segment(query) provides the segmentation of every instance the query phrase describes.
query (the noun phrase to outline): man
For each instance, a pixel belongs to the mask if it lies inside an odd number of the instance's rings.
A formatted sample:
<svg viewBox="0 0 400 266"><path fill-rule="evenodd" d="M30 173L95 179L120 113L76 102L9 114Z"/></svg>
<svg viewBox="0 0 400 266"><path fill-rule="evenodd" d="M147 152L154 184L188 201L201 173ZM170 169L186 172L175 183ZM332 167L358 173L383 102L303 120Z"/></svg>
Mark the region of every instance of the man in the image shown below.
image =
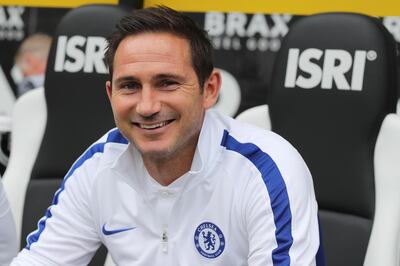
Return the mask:
<svg viewBox="0 0 400 266"><path fill-rule="evenodd" d="M44 78L47 62L48 54L50 49L51 43L51 37L46 34L41 33L37 33L30 36L23 41L21 45L17 51L15 58L15 63L21 73L23 78L21 82L17 86L17 95L18 97L30 90L36 88L42 87L44 84Z"/></svg>
<svg viewBox="0 0 400 266"><path fill-rule="evenodd" d="M12 259L17 253L18 248L16 232L15 226L12 215L8 200L7 200L5 192L3 186L2 181L0 175L0 266L4 266L9 265Z"/></svg>
<svg viewBox="0 0 400 266"><path fill-rule="evenodd" d="M242 124L211 109L217 99L221 83L220 73L212 66L211 45L204 32L188 17L165 7L134 10L132 15L123 18L110 38L106 55L111 77L106 86L117 126L89 148L71 168L45 217L40 221L38 230L28 236L28 244L11 265L86 265L102 242L106 246L116 264L121 265L290 265L316 265L315 259L319 246L319 235L316 204L311 176L303 160L293 147L276 134Z"/></svg>

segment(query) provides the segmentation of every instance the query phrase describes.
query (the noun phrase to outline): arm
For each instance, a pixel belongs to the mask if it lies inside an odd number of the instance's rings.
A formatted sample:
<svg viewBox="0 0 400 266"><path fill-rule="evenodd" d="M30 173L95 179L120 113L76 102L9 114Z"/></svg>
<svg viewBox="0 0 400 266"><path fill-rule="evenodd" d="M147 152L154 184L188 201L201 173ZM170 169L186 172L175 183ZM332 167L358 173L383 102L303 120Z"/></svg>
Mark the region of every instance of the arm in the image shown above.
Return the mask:
<svg viewBox="0 0 400 266"><path fill-rule="evenodd" d="M263 165L258 165L259 176L249 182L246 194L248 198L245 203L247 228L249 240L249 266L268 265L315 265L315 259L319 246L319 234L317 214L318 210L315 198L311 176L302 158L292 147L286 145L275 154L267 155L263 161Z"/></svg>
<svg viewBox="0 0 400 266"><path fill-rule="evenodd" d="M73 171L66 176L60 188L55 194L52 204L48 209L38 224L38 229L30 234L27 239L27 245L18 255L13 261L11 265L72 265L76 266L81 265L87 265L100 244L96 229L94 225L90 203L90 199L92 184L92 178L97 165L98 157L95 155L77 167L73 166Z"/></svg>
<svg viewBox="0 0 400 266"><path fill-rule="evenodd" d="M2 184L1 179L0 180L0 252L0 265L8 265L13 257L17 254L18 247L17 242L16 231L15 226L12 215Z"/></svg>

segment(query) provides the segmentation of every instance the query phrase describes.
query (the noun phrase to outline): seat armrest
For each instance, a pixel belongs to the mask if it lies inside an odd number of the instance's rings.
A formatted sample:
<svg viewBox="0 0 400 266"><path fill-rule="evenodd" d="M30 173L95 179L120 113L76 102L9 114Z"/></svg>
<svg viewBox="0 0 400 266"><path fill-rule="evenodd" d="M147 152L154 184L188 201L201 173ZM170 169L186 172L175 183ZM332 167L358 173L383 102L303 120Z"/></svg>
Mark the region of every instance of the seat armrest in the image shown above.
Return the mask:
<svg viewBox="0 0 400 266"><path fill-rule="evenodd" d="M399 265L400 215L400 116L396 114L388 114L383 122L376 142L374 158L376 191L375 216L371 235L364 264L364 266L381 265L394 266Z"/></svg>
<svg viewBox="0 0 400 266"><path fill-rule="evenodd" d="M266 129L271 130L271 124L269 114L269 109L267 104L263 105L261 105L250 108L237 115L235 119L239 121L247 123Z"/></svg>

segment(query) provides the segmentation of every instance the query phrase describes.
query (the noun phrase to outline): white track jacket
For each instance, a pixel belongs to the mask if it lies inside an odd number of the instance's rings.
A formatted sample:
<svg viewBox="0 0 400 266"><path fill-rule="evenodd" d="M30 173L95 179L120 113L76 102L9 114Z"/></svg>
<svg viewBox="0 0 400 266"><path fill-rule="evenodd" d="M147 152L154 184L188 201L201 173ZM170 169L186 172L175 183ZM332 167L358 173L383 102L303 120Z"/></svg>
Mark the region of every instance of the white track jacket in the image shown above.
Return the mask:
<svg viewBox="0 0 400 266"><path fill-rule="evenodd" d="M106 246L116 264L123 266L182 266L213 265L223 266L316 265L316 256L320 246L317 208L311 175L301 156L288 142L274 133L244 124L212 111L207 111L190 171L168 186L161 186L150 177L136 148L127 142L118 129L113 129L90 147L75 163L67 174L44 217L39 221L37 230L27 237L28 243L11 265L54 265L70 266L87 265L102 242Z"/></svg>
<svg viewBox="0 0 400 266"><path fill-rule="evenodd" d="M0 266L5 266L9 265L13 257L17 254L18 248L16 232L15 226L10 207L6 195L3 185L0 177Z"/></svg>

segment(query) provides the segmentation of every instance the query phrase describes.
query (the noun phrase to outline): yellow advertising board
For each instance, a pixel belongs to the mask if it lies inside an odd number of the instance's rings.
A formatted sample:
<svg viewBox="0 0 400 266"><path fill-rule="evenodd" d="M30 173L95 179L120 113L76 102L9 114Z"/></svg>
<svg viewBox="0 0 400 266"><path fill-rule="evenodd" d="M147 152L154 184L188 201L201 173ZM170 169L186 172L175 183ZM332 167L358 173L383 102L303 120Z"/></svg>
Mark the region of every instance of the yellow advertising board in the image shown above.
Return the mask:
<svg viewBox="0 0 400 266"><path fill-rule="evenodd" d="M275 13L288 13L296 15L307 15L324 12L355 12L362 13L374 16L400 16L400 1L394 0L251 0L249 1L237 0L143 0L145 7L162 4L176 9L181 11L194 12L219 11L226 12L233 12L237 11L247 13L264 13L268 14ZM70 8L86 4L118 4L119 0L0 0L0 5L16 5L36 7L47 7Z"/></svg>
<svg viewBox="0 0 400 266"><path fill-rule="evenodd" d="M199 1L193 0L143 0L145 7L161 4L166 5L181 11L194 12L219 11L226 12L233 12L238 11L246 13L287 13L299 15L307 15L315 13L328 12L357 12L377 16L400 16L400 1L394 0L249 0L203 0ZM39 7L73 8L85 4L118 4L120 0L0 0L0 5L15 5Z"/></svg>
<svg viewBox="0 0 400 266"><path fill-rule="evenodd" d="M0 6L3 5L17 5L29 7L29 6L34 7L44 7L67 8L71 8L86 4L118 4L119 0L0 0Z"/></svg>
<svg viewBox="0 0 400 266"><path fill-rule="evenodd" d="M168 6L181 11L194 12L216 11L229 12L233 12L238 11L246 13L287 13L299 15L307 15L315 13L328 12L355 12L367 14L375 16L400 16L400 1L396 0L249 0L203 0L199 1L181 0L144 0L144 6L150 6L160 4Z"/></svg>

